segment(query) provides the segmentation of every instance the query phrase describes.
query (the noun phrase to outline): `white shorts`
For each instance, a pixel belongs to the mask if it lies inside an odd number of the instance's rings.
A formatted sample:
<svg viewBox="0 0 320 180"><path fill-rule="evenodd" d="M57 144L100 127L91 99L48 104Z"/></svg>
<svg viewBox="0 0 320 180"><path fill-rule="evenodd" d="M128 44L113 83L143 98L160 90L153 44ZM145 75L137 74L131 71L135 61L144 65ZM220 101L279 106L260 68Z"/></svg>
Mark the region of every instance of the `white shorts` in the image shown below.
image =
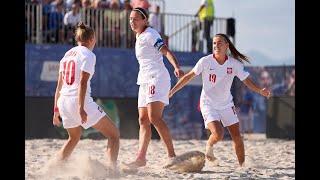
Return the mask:
<svg viewBox="0 0 320 180"><path fill-rule="evenodd" d="M78 97L76 96L60 96L57 102L57 107L58 105L60 115L62 119L63 126L65 129L70 128L81 126L85 129L87 129L96 124L100 119L106 115L102 108L93 101L92 97L87 97L85 98L84 109L87 114L87 122L83 124L81 122L81 117L78 108Z"/></svg>
<svg viewBox="0 0 320 180"><path fill-rule="evenodd" d="M234 106L221 110L214 109L208 105L205 105L201 107L201 112L204 120L205 128L208 129L207 124L214 121L221 121L224 127L226 127L234 124L238 122L239 122L236 111Z"/></svg>
<svg viewBox="0 0 320 180"><path fill-rule="evenodd" d="M168 97L171 86L170 80L161 80L159 81L154 81L149 83L141 84L139 88L138 103L138 108L143 107L147 107L147 104L152 102L159 101L163 102L165 106L169 104L169 97Z"/></svg>

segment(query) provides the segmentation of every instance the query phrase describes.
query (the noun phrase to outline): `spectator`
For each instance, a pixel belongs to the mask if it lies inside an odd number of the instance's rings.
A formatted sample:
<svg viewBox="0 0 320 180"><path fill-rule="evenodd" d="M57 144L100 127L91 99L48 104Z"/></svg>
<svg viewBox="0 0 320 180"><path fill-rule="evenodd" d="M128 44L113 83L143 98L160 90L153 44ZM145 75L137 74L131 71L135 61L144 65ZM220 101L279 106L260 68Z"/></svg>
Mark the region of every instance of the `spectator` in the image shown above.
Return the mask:
<svg viewBox="0 0 320 180"><path fill-rule="evenodd" d="M51 3L51 9L52 7L51 11L53 12L56 11L58 3L60 6L62 4L64 10L65 7L64 0L53 0Z"/></svg>
<svg viewBox="0 0 320 180"><path fill-rule="evenodd" d="M210 36L210 28L213 24L214 16L214 7L213 0L202 0L201 5L199 9L195 15L199 17L201 24L201 29L203 29L204 33L203 32L203 37L206 41L207 50L208 54L211 54L212 52L212 40Z"/></svg>
<svg viewBox="0 0 320 180"><path fill-rule="evenodd" d="M66 11L71 11L72 9L72 5L74 4L74 0L67 0L65 1L66 5Z"/></svg>
<svg viewBox="0 0 320 180"><path fill-rule="evenodd" d="M275 96L283 96L285 95L290 96L294 96L295 86L295 74L294 69L291 74L286 74L285 81L273 89L273 92Z"/></svg>
<svg viewBox="0 0 320 180"><path fill-rule="evenodd" d="M271 89L272 83L273 81L268 71L264 70L263 70L260 75L260 82L261 86L263 86L267 88L267 89Z"/></svg>
<svg viewBox="0 0 320 180"><path fill-rule="evenodd" d="M245 89L244 86L241 86L242 94L242 100L240 104L239 117L240 125L240 129L242 133L252 133L253 131L253 94Z"/></svg>
<svg viewBox="0 0 320 180"><path fill-rule="evenodd" d="M110 9L117 10L121 9L120 8L120 1L118 0L111 0L110 5Z"/></svg>
<svg viewBox="0 0 320 180"><path fill-rule="evenodd" d="M72 5L75 4L79 6L80 8L81 6L81 0L65 0L66 9L64 10L69 11L73 10L72 9Z"/></svg>
<svg viewBox="0 0 320 180"><path fill-rule="evenodd" d="M79 23L81 19L79 11L79 6L76 4L72 4L71 10L72 8L72 10L65 14L64 19L64 23L67 37L66 37L69 42L74 44L75 42L73 36L73 31L75 26Z"/></svg>
<svg viewBox="0 0 320 180"><path fill-rule="evenodd" d="M162 34L161 23L161 17L159 13L160 13L160 6L156 5L155 8L155 12L150 13L149 21L149 25L153 28L158 31L160 35Z"/></svg>
<svg viewBox="0 0 320 180"><path fill-rule="evenodd" d="M72 4L72 10L65 14L64 19L64 24L67 26L75 26L79 23L81 19L79 11L79 8L77 4Z"/></svg>
<svg viewBox="0 0 320 180"><path fill-rule="evenodd" d="M90 0L82 0L81 3L81 7L85 9L90 8L91 8L92 5Z"/></svg>
<svg viewBox="0 0 320 180"><path fill-rule="evenodd" d="M267 108L266 103L266 99L262 97L255 94L254 95L254 131L260 133L265 133L266 129L266 112ZM267 89L271 89L272 83L273 81L270 75L269 76L269 72L264 69L263 68L258 79L260 86L266 87Z"/></svg>
<svg viewBox="0 0 320 180"><path fill-rule="evenodd" d="M120 12L120 23L121 28L120 29L121 43L121 47L124 48L132 48L134 47L135 37L134 33L131 30L129 22L129 16L132 10L132 8L130 4L130 0L124 0L124 10Z"/></svg>
<svg viewBox="0 0 320 180"><path fill-rule="evenodd" d="M136 8L138 8L139 7L144 9L148 11L149 7L151 6L148 0L131 0L131 5L133 9Z"/></svg>
<svg viewBox="0 0 320 180"><path fill-rule="evenodd" d="M192 34L192 38L191 42L192 52L194 52L198 50L199 48L199 38L200 26L196 20L193 20L191 23L192 31L191 29Z"/></svg>
<svg viewBox="0 0 320 180"><path fill-rule="evenodd" d="M54 6L55 8L55 10L49 14L49 26L48 28L50 36L50 41L54 43L61 42L63 42L63 22L64 14L63 9L64 11L64 5L62 0L61 2L60 2ZM57 2L56 0L55 2Z"/></svg>
<svg viewBox="0 0 320 180"><path fill-rule="evenodd" d="M99 0L93 0L92 5L93 8L96 9L105 9L109 8L109 3L105 1Z"/></svg>

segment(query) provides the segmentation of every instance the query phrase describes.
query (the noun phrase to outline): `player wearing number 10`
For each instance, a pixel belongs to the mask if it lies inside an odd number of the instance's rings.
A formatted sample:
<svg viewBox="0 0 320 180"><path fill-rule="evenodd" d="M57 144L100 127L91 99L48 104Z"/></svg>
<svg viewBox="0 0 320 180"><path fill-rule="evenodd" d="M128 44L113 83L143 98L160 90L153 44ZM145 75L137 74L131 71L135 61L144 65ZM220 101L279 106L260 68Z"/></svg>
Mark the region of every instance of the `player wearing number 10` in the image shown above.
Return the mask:
<svg viewBox="0 0 320 180"><path fill-rule="evenodd" d="M230 90L234 77L236 76L250 89L266 97L270 97L270 91L265 88L258 87L248 78L249 73L244 70L243 61L248 61L248 58L239 52L225 34L216 34L213 38L213 51L214 53L201 58L196 64L194 68L177 82L177 83L170 91L169 97L170 97L194 78L201 73L202 75L203 86L200 98L200 108L204 120L205 128L210 130L211 134L207 142L206 151L206 156L209 161L217 161L213 154L213 145L223 138L224 133L220 121L224 127L227 127L231 135L238 160L240 166L242 166L245 160L244 147L243 141L240 135L239 128L239 121L235 109L232 96ZM232 57L227 55L227 50L230 50Z"/></svg>
<svg viewBox="0 0 320 180"><path fill-rule="evenodd" d="M92 51L96 42L94 30L80 22L76 30L75 36L78 46L74 47L66 52L60 63L58 80L55 94L53 124L60 127L59 115L61 117L64 128L67 130L69 137L67 141L58 153L58 159L62 160L66 159L70 155L80 139L82 131L82 127L86 129L92 127L101 132L108 140L107 153L108 161L111 170L116 170L116 164L119 148L119 131L107 115L93 100L91 96L91 92L90 81L95 71L96 56Z"/></svg>

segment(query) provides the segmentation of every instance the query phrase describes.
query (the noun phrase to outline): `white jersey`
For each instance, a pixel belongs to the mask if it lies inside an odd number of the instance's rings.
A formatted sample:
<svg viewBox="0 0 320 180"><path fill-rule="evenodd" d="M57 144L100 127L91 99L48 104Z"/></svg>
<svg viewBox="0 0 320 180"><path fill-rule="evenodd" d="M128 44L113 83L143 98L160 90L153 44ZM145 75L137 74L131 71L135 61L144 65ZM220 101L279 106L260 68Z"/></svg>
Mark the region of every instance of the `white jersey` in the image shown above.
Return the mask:
<svg viewBox="0 0 320 180"><path fill-rule="evenodd" d="M227 55L227 59L224 64L220 65L214 57L212 53L210 55L203 57L199 60L195 66L192 71L197 75L202 74L202 78L203 86L200 98L200 107L204 105L210 105L215 109L220 110L228 108L234 106L233 102L233 98L231 92L231 88L234 77L236 76L242 81L248 77L249 73L244 70L244 65L237 60Z"/></svg>
<svg viewBox="0 0 320 180"><path fill-rule="evenodd" d="M135 50L137 61L138 59L139 67L139 72L137 80L137 84L140 85L146 83L147 83L153 78L164 80L169 80L170 82L170 75L163 62L163 57L160 51L159 51L164 45L164 43L159 33L155 30L152 28L148 27L138 36L136 36Z"/></svg>
<svg viewBox="0 0 320 180"><path fill-rule="evenodd" d="M60 62L59 73L61 73L62 71L63 77L63 84L60 93L61 95L72 96L77 96L78 94L78 90L80 83L80 75L81 71L84 71L91 74L90 75L87 84L86 96L91 96L91 92L90 81L95 71L95 69L96 57L94 53L86 47L82 46L78 46L73 48L66 52L64 56Z"/></svg>

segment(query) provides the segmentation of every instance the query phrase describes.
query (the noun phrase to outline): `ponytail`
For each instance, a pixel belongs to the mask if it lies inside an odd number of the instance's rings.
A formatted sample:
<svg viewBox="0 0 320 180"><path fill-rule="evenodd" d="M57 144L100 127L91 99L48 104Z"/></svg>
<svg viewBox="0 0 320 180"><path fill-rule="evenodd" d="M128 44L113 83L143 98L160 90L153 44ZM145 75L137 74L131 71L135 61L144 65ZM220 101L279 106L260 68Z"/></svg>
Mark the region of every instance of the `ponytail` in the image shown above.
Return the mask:
<svg viewBox="0 0 320 180"><path fill-rule="evenodd" d="M250 62L247 56L244 55L238 51L228 37L229 36L227 36L224 34L218 33L220 34L216 34L215 37L220 36L218 37L222 37L225 41L226 42L229 44L229 48L231 52L232 57L236 59L242 63L245 63L242 61L245 61L249 63L250 63Z"/></svg>

